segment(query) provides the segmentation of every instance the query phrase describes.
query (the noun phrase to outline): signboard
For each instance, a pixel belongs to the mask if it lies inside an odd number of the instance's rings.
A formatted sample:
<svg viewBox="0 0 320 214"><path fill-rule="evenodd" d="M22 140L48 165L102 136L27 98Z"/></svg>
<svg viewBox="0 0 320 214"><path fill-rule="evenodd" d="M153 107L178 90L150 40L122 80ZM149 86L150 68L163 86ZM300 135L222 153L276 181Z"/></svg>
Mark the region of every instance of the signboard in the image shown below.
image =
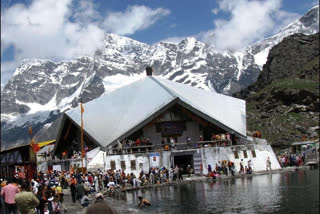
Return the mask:
<svg viewBox="0 0 320 214"><path fill-rule="evenodd" d="M149 154L149 158L150 166L151 168L160 167L160 153L151 153Z"/></svg>
<svg viewBox="0 0 320 214"><path fill-rule="evenodd" d="M163 137L166 136L179 135L180 137L185 129L186 131L186 125L185 121L176 121L172 122L167 122L157 123L156 126L156 131L161 133Z"/></svg>
<svg viewBox="0 0 320 214"><path fill-rule="evenodd" d="M57 170L55 171L61 171L61 165L53 165L53 171Z"/></svg>

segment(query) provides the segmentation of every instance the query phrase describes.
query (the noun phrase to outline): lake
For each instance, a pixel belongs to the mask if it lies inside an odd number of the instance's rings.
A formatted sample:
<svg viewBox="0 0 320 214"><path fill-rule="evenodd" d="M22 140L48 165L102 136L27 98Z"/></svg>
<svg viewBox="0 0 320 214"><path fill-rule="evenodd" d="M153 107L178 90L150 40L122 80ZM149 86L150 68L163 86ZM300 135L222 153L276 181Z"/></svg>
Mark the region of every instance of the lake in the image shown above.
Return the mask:
<svg viewBox="0 0 320 214"><path fill-rule="evenodd" d="M178 214L227 213L319 213L319 169L298 169L294 172L288 171L271 174L259 175L251 177L235 178L213 181L183 183L170 186L156 187L123 193L115 199L109 199L109 203L114 206L122 213L174 213ZM137 209L138 200L136 196L141 195L150 201L152 205L150 208Z"/></svg>

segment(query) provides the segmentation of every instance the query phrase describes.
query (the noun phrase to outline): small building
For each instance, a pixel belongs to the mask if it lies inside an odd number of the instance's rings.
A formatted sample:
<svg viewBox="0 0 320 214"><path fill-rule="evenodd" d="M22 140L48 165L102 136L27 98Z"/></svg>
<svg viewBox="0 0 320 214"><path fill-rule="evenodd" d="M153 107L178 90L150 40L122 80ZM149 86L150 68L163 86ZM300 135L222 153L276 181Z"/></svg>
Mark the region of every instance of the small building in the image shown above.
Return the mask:
<svg viewBox="0 0 320 214"><path fill-rule="evenodd" d="M314 139L316 140L312 140L296 142L292 143L289 149L290 154L303 155L305 159L305 163L312 161L319 162L319 139Z"/></svg>
<svg viewBox="0 0 320 214"><path fill-rule="evenodd" d="M49 170L52 170L52 162L51 164L52 156L52 151L53 151L56 140L48 140L50 141L46 141L38 143L38 144L41 149L36 153L37 159L37 171L40 172L40 171L45 173L46 172Z"/></svg>
<svg viewBox="0 0 320 214"><path fill-rule="evenodd" d="M149 75L139 80L84 104L83 122L84 132L84 146L88 152L98 146L103 154L99 160L105 169L122 169L128 172L138 173L142 170L149 171L149 167L164 167L168 168L178 165L186 168L189 164L197 175L206 171L207 164L211 161L212 165L221 160L228 160L232 158L236 162L240 155L235 156L235 151L242 151L247 148L250 153L255 147L254 143L248 140L246 134L246 112L245 101L228 96L155 77ZM54 155L59 159L63 159L62 154L66 154L68 160L81 151L81 136L80 132L81 122L81 111L80 106L65 113L61 123L54 151ZM276 167L277 160L270 146L265 150L258 144L265 154L260 157L266 159L268 155ZM176 146L173 150L168 150L173 141ZM243 158L253 157L245 154ZM220 137L213 140L213 135ZM100 163L95 159L96 164Z"/></svg>
<svg viewBox="0 0 320 214"><path fill-rule="evenodd" d="M25 178L30 179L34 177L37 173L36 153L35 153L29 143L25 145L15 146L10 148L10 147L5 149L1 151L1 166L0 164L1 172L0 177L2 178L6 178L15 176L19 171L24 174Z"/></svg>

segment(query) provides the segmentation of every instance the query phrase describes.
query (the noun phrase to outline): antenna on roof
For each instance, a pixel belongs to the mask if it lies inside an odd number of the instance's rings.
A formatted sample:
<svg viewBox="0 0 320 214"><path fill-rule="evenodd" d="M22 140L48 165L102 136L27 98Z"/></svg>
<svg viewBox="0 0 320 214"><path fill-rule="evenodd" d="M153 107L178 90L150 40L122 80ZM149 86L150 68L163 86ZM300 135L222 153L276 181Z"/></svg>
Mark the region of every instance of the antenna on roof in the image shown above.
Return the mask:
<svg viewBox="0 0 320 214"><path fill-rule="evenodd" d="M152 76L153 69L151 68L153 67L147 66L146 69L146 75L148 76Z"/></svg>

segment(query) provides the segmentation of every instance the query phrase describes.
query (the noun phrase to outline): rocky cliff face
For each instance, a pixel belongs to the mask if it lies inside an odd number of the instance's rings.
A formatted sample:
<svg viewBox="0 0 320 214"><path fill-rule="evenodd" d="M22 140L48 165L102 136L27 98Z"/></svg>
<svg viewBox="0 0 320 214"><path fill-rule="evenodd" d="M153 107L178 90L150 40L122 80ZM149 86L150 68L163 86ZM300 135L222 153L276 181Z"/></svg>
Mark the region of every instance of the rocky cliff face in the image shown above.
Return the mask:
<svg viewBox="0 0 320 214"><path fill-rule="evenodd" d="M87 102L144 76L144 70L146 66L152 66L154 70L154 75L161 76L168 79L208 90L214 90L220 93L229 94L236 92L255 82L267 57L270 48L277 44L287 36L299 32L311 34L319 31L319 7L315 7L306 13L303 17L289 25L277 34L254 44L243 51L231 52L221 52L210 48L205 44L191 37L184 40L177 44L161 42L155 45L149 45L125 37L121 37L111 34L107 34L104 41L104 49L98 50L92 57L86 56L69 61L55 62L48 60L30 59L24 60L16 70L12 78L5 86L1 93L1 138L2 146L9 145L11 146L29 142L28 125L32 127L37 141L52 139L56 136L61 113L77 106L82 98L83 102Z"/></svg>
<svg viewBox="0 0 320 214"><path fill-rule="evenodd" d="M295 34L286 38L280 43L271 49L266 63L256 82L246 89L235 95L238 97L245 98L247 102L247 115L248 129L252 131L259 130L266 139L274 146L283 146L288 145L293 142L301 140L304 135L308 139L319 138L319 39L319 33L312 35Z"/></svg>

